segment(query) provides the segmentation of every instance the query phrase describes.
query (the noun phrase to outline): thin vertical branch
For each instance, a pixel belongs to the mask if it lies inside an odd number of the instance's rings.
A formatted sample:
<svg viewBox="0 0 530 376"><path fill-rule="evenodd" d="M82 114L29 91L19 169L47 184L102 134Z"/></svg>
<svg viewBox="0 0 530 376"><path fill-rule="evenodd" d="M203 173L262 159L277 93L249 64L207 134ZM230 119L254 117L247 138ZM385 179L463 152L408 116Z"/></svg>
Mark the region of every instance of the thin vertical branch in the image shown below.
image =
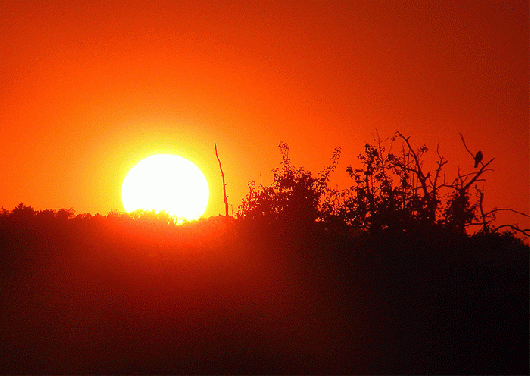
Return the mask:
<svg viewBox="0 0 530 376"><path fill-rule="evenodd" d="M465 142L463 134L459 133L460 137L465 149L466 149L466 150L474 160L475 156L470 150L467 146L466 142Z"/></svg>
<svg viewBox="0 0 530 376"><path fill-rule="evenodd" d="M223 186L224 201L225 209L225 216L227 217L229 216L228 209L228 203L226 191L226 187L225 178L220 159L218 155L217 147L215 143L215 154L217 158L218 161L221 174Z"/></svg>

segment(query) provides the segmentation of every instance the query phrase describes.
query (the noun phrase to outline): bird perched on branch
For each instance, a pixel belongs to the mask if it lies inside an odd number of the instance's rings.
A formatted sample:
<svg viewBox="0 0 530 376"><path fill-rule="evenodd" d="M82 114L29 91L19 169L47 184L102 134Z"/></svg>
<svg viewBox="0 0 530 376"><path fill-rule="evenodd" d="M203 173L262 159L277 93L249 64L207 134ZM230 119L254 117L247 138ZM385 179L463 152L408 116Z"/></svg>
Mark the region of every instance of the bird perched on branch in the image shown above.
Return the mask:
<svg viewBox="0 0 530 376"><path fill-rule="evenodd" d="M483 157L483 155L482 151L478 151L475 157L474 156L475 163L474 167L477 168L478 164L482 161Z"/></svg>

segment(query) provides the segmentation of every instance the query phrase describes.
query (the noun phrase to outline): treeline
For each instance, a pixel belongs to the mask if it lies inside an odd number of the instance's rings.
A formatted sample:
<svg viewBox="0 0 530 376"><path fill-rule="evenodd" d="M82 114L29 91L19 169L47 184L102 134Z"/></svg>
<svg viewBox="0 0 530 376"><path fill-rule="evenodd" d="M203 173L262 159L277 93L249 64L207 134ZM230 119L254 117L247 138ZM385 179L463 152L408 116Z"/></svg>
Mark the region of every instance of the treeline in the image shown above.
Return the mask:
<svg viewBox="0 0 530 376"><path fill-rule="evenodd" d="M500 209L484 210L484 189L478 184L485 181L484 175L492 170L490 166L495 159L483 160L482 150L474 153L469 150L462 135L463 146L470 156L468 167L460 168L455 178L447 178L444 169L448 162L437 147L433 170L427 170L426 163L427 146L414 147L409 137L397 132L393 137L381 140L378 135L374 142L365 144L363 153L358 155L359 167L348 166L346 170L353 181L349 188L339 191L328 186L331 173L336 169L340 156L340 147L334 150L330 165L316 175L301 167L293 166L289 156L289 146L282 142L279 146L282 157L281 166L273 170L274 180L270 186L256 185L254 181L249 184L249 192L239 208L239 218L274 220L282 219L292 221L293 225L312 224L316 222L327 228L345 228L374 232L386 230L405 231L421 228L427 229L435 227L447 229L455 233L477 232L492 233L508 228L514 234L530 236L530 229L522 229L513 225L495 225L495 215ZM527 217L525 213L517 213Z"/></svg>
<svg viewBox="0 0 530 376"><path fill-rule="evenodd" d="M444 170L448 162L437 147L435 160L428 161L426 157L429 150L426 145L415 147L409 138L397 131L394 136L383 140L378 136L372 143L365 144L363 152L358 155L358 163L345 169L352 180L352 185L342 191L329 186L330 176L336 170L341 154L341 148L334 149L329 165L315 175L303 167L296 167L291 162L288 145L282 142L279 146L282 160L278 168L273 169L273 183L267 186L250 181L248 195L243 199L235 218L245 221L254 221L263 223L282 222L294 229L318 228L336 232L362 233L403 232L438 228L457 234L481 233L486 234L500 234L501 230L508 236L530 237L530 229L521 228L513 224L495 224L496 214L502 210L508 210L528 218L527 214L510 209L499 209L485 210L484 186L486 173L493 171L491 166L495 159L484 160L482 151L471 152L461 135L463 146L470 156L467 166L459 168L456 177L448 178ZM141 210L128 214L113 211L107 215L75 214L74 209L46 210L38 211L21 203L11 211L0 208L0 221L7 222L11 221L20 222L32 220L43 223L47 221L73 219L77 221L100 220L104 217L145 224L176 225L177 221L167 214ZM429 171L427 165L434 166Z"/></svg>
<svg viewBox="0 0 530 376"><path fill-rule="evenodd" d="M310 225L301 221L293 226L281 218L274 220L216 217L177 227L159 216L144 221L116 213L105 216L44 216L21 205L25 214L7 211L0 222L0 316L0 371L7 374L78 373L207 373L424 374L524 374L528 367L528 298L529 248L509 233L480 233L470 236L441 227L376 232L332 230L317 221Z"/></svg>

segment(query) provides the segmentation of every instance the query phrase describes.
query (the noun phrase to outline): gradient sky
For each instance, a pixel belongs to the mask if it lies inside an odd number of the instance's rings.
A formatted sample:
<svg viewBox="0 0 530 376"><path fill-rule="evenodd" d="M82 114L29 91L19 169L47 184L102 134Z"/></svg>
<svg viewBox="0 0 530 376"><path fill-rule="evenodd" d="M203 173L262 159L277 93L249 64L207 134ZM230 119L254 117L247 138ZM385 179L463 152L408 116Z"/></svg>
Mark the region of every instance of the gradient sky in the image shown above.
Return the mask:
<svg viewBox="0 0 530 376"><path fill-rule="evenodd" d="M351 184L345 171L377 130L381 136L390 136L397 130L411 137L413 144L430 146L433 161L437 142L448 161L446 176L454 177L458 166L470 173L474 164L459 140L462 132L471 151L483 150L485 159L496 158L485 186L486 209L500 207L529 212L529 14L527 1L362 1L38 1L0 1L0 205L10 210L21 201L38 209L74 208L77 213L123 211L120 195L121 184L128 170L143 158L156 153L175 153L194 161L206 174L212 195L206 216L224 213L221 182L213 145L217 142L226 177L229 200L235 212L247 190L248 180L270 184L271 169L279 165L279 141L290 144L292 161L316 173L328 163L334 146L342 146L343 154L332 183L344 188ZM520 217L506 214L498 217L502 221L529 225Z"/></svg>

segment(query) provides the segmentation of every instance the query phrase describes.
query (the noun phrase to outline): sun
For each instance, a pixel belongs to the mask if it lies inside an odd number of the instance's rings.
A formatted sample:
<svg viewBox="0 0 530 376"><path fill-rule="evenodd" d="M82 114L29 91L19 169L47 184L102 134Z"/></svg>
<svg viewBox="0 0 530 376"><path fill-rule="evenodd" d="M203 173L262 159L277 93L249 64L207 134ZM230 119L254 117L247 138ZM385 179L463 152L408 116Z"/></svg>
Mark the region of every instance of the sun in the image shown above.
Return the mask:
<svg viewBox="0 0 530 376"><path fill-rule="evenodd" d="M145 158L132 168L123 181L121 193L124 209L129 213L138 210L154 211L158 213L163 211L176 218L180 223L184 220L190 221L200 218L204 213L208 203L209 193L207 180L199 168L190 161L177 155L165 154L159 154Z"/></svg>

